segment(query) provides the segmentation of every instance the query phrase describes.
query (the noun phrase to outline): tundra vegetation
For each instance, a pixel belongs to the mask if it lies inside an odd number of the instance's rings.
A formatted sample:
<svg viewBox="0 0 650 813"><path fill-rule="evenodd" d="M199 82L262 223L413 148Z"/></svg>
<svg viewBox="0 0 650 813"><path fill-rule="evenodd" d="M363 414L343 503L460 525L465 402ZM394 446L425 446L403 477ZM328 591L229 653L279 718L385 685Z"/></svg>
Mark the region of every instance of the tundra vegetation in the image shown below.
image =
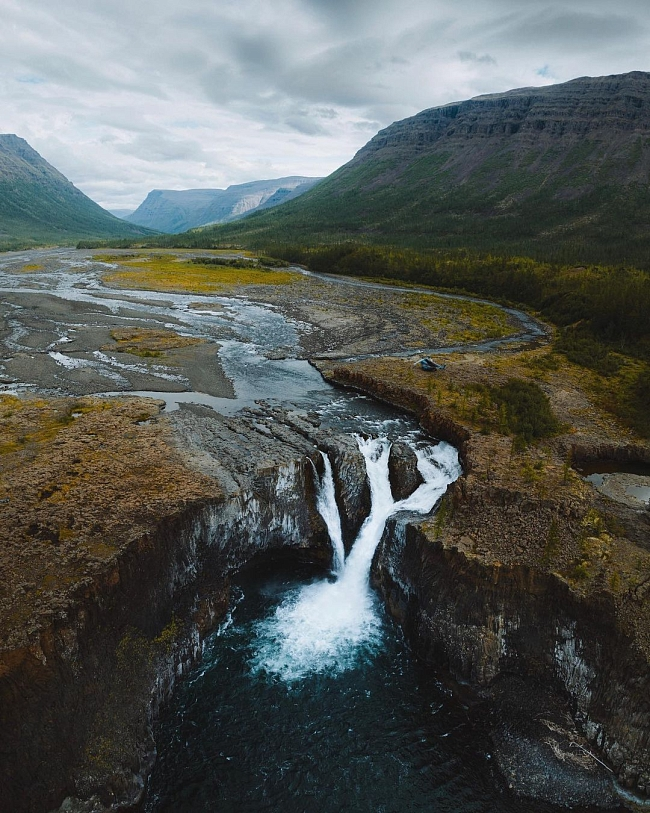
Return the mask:
<svg viewBox="0 0 650 813"><path fill-rule="evenodd" d="M198 293L210 293L221 292L238 285L282 285L291 283L296 275L294 271L270 270L253 259L233 259L216 257L189 259L170 254L140 253L131 256L99 255L94 257L95 261L115 265L104 276L105 281L112 286L150 290Z"/></svg>
<svg viewBox="0 0 650 813"><path fill-rule="evenodd" d="M607 587L621 602L647 580L650 564L645 521L641 513L605 499L574 470L571 451L575 442L613 448L635 442L635 435L601 405L590 400L597 374L567 360L548 346L515 351L503 350L489 354L458 352L433 358L446 363L445 369L432 374L397 357L371 358L354 362L319 364L326 378L377 396L425 416L435 434L437 428L458 436L465 455L466 476L461 496L448 497L430 524L432 540L452 532L451 543L464 545L477 528L473 501L481 505L482 529L490 510L494 525L482 552L503 563L522 561L556 573L584 595ZM525 523L531 533L525 542L517 539L502 508L526 500ZM452 513L458 509L464 516L452 521Z"/></svg>
<svg viewBox="0 0 650 813"><path fill-rule="evenodd" d="M298 246L266 247L286 260L303 264L315 271L399 281L486 296L501 302L514 303L537 312L557 327L554 345L557 354L543 363L558 365L564 359L596 373L591 385L600 402L627 424L646 437L650 434L650 273L631 267L573 266L538 262L529 258L482 255L466 251L435 251L420 253L412 250L353 244L309 249Z"/></svg>
<svg viewBox="0 0 650 813"><path fill-rule="evenodd" d="M597 374L591 382L593 390L602 405L645 438L650 435L650 271L623 265L573 265L460 249L418 251L409 248L350 242L331 245L307 246L296 243L266 242L258 244L251 238L248 244L263 256L276 258L277 262L298 263L313 271L427 287L489 298L501 303L518 305L537 313L555 326L554 348L558 354L546 363L558 364L565 359ZM203 230L156 240L176 247L242 250L227 244L219 246L216 233ZM176 276L181 286L186 284L177 272L185 267L161 262L153 277L137 276L138 282L153 287L162 283L173 287ZM241 280L285 282L284 271L263 278L264 271L241 269ZM137 271L127 273L122 269L107 276L110 282L120 285L136 279ZM193 290L211 290L235 278L224 275ZM120 240L119 246L130 247L132 243ZM191 275L184 279L199 280L201 275ZM469 335L458 340L472 341Z"/></svg>

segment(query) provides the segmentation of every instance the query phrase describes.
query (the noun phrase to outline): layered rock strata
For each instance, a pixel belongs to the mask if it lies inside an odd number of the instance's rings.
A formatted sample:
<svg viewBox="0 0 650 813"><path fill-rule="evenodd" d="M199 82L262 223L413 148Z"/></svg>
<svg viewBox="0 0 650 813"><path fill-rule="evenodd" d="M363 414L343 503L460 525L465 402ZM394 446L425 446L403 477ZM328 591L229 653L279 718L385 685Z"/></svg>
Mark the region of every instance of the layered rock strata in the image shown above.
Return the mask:
<svg viewBox="0 0 650 813"><path fill-rule="evenodd" d="M369 361L367 369L352 365L323 369L328 380L354 388L417 414L426 430L459 446L466 474L451 487L434 519L399 517L391 519L373 565L373 579L420 655L474 685L511 712L517 693L531 698L527 708L519 708L508 726L496 719L493 731L497 760L512 787L522 793L562 804L618 804L607 777L611 770L623 787L650 796L650 565L647 516L606 501L574 479L561 462L574 442L571 435L553 440L558 462L545 462L547 482L518 478L517 470L536 471L512 456L510 438L477 433L424 392L375 370ZM619 444L619 453L623 458L645 448ZM524 682L525 689L503 690L514 679ZM606 533L598 524L602 516L617 532ZM539 699L546 693L558 709Z"/></svg>
<svg viewBox="0 0 650 813"><path fill-rule="evenodd" d="M63 809L103 809L136 802L155 754L151 723L176 682L200 656L203 636L220 622L228 605L230 574L259 556L290 550L293 556L328 565L331 555L326 529L314 506L314 466L319 464L318 442L330 447L356 476L363 461L354 462L352 450L318 427L318 419L279 412L228 419L201 407L178 411L168 418L157 417L157 403L136 398L109 404L93 399L27 402L28 421L41 420L44 434L27 450L9 451L16 488L3 481L13 525L2 559L3 583L13 589L12 603L4 608L0 656L1 808L17 813L50 810L69 796ZM365 478L345 493L350 528L358 521ZM140 481L128 476L131 444L137 444ZM22 558L9 547L29 548L31 555ZM52 492L45 485L56 472L58 488ZM19 417L11 416L20 431L21 407L11 402Z"/></svg>

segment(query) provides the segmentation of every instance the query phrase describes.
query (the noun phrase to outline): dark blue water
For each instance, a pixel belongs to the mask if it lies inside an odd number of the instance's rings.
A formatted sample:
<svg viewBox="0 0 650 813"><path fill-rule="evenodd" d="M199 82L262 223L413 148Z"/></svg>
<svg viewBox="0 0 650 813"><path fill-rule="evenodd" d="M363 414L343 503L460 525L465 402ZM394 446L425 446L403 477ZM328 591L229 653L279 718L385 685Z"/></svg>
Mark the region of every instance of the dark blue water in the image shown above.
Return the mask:
<svg viewBox="0 0 650 813"><path fill-rule="evenodd" d="M277 677L253 671L251 664L260 645L260 619L268 617L297 582L310 580L303 574L250 575L242 579L230 626L210 639L203 663L179 689L161 721L157 736L159 755L151 780L145 810L149 813L256 813L355 812L362 813L522 813L552 813L553 807L512 798L492 768L489 739L481 723L481 706L474 697L461 699L461 691L448 688L431 669L411 657L399 630L382 612L383 642L379 650L361 652L355 667L336 674L319 674L288 685Z"/></svg>

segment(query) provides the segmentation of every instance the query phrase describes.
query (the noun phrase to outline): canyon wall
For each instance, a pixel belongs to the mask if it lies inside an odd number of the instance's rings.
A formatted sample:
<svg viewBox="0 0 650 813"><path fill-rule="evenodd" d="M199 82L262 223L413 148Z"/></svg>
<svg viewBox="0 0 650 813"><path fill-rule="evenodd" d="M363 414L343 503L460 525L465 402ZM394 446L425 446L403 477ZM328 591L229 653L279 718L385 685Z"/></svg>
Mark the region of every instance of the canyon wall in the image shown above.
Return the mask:
<svg viewBox="0 0 650 813"><path fill-rule="evenodd" d="M296 556L328 564L331 554L326 529L314 506L313 461L319 457L312 442L296 442L278 456L274 466L249 453L255 472L223 498L193 503L175 514L162 517L156 528L125 545L101 575L89 579L46 617L27 645L0 654L0 727L3 732L0 765L0 810L15 813L51 810L68 795L86 799L97 793L103 806L134 803L139 797L155 751L150 728L160 704L168 697L176 682L200 656L202 637L219 623L228 607L230 574L262 554L289 549Z"/></svg>

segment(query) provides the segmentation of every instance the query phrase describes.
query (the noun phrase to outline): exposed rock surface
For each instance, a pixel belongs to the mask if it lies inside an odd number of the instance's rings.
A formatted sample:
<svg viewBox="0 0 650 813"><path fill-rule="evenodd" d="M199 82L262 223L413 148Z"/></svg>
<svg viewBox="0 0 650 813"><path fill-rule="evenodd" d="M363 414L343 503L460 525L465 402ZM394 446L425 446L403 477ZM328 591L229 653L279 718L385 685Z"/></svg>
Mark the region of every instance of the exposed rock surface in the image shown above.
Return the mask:
<svg viewBox="0 0 650 813"><path fill-rule="evenodd" d="M650 796L650 523L645 512L605 500L566 467L567 449L614 445L613 436L597 425L595 408L590 433L582 415L581 435L569 434L513 455L510 437L477 432L460 414L456 402L461 382L502 381L497 361L459 358L438 380L441 404L428 393L426 374L406 383L403 363L384 361L323 368L328 378L415 412L429 432L459 445L466 474L453 485L434 519L416 520L401 516L390 520L374 563L374 579L420 654L483 689L504 708L513 710L510 729L496 719L493 735L502 770L519 792L557 802L558 798L578 804L614 804L611 793L602 791L609 772L597 759L607 762L624 786ZM551 729L543 738L524 706L514 710L510 691L501 689L508 674L525 681L531 707L545 712L538 685L551 690L564 714L571 712L573 718L560 727L556 715L545 714ZM647 445L619 443L620 455L647 454ZM443 380L453 381L454 408L446 405ZM587 760L569 759L570 752L578 750ZM543 779L549 773L557 777L554 783Z"/></svg>
<svg viewBox="0 0 650 813"><path fill-rule="evenodd" d="M4 451L3 497L12 532L2 540L2 646L0 650L0 724L2 731L0 773L3 801L13 813L49 809L71 795L87 800L98 793L102 804L132 803L139 795L152 759L151 721L178 679L200 655L202 636L218 622L228 604L228 575L262 553L287 549L326 566L331 554L325 526L315 509L313 462L318 462L317 441L326 444L335 453L351 456L313 417L276 411L270 416L251 414L234 420L200 407L177 411L169 418L157 418L157 403L141 399L109 402L93 399L30 402L5 399L5 418L20 436L22 426L32 426L32 435ZM359 498L348 494L351 506Z"/></svg>
<svg viewBox="0 0 650 813"><path fill-rule="evenodd" d="M417 468L417 458L413 449L406 443L397 442L392 445L389 457L389 471L392 494L395 500L401 500L407 497L424 481Z"/></svg>

